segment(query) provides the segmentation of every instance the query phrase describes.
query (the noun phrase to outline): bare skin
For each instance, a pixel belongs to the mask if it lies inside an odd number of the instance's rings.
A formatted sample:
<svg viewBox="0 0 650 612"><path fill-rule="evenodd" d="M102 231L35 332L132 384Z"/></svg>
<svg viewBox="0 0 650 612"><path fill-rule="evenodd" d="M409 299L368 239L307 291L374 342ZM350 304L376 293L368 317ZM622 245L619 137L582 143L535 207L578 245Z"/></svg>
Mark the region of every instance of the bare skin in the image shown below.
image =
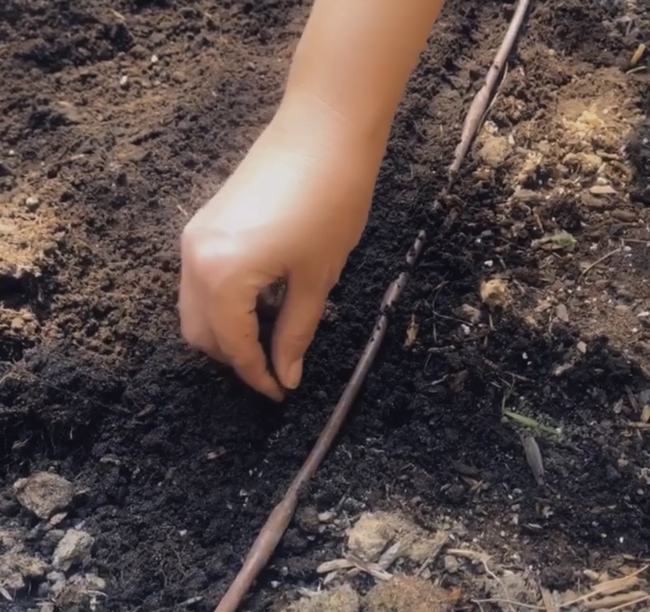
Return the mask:
<svg viewBox="0 0 650 612"><path fill-rule="evenodd" d="M286 389L295 389L301 381L304 356L314 336L329 293L338 280L351 250L357 245L366 223L376 179L385 151L392 120L408 80L445 1L441 0L315 0L312 11L294 56L284 97L273 119L220 191L196 213L186 226L181 239L182 268L179 301L182 334L188 343L235 369L244 382L272 399L282 401ZM268 372L264 352L258 341L259 324L254 308L260 291L280 277L286 279L288 290L274 328L271 359L280 383Z"/></svg>

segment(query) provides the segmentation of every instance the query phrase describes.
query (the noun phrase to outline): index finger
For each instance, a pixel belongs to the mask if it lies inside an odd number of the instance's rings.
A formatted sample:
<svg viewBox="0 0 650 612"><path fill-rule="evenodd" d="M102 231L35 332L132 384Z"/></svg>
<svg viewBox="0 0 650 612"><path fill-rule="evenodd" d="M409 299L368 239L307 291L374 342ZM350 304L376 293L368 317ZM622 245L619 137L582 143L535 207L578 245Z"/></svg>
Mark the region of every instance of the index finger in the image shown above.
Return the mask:
<svg viewBox="0 0 650 612"><path fill-rule="evenodd" d="M242 286L232 285L226 288L221 288L214 296L209 315L213 333L222 352L239 377L248 385L263 394L277 401L284 399L284 393L267 368L267 359L259 340L259 323L256 312L257 289L253 286Z"/></svg>

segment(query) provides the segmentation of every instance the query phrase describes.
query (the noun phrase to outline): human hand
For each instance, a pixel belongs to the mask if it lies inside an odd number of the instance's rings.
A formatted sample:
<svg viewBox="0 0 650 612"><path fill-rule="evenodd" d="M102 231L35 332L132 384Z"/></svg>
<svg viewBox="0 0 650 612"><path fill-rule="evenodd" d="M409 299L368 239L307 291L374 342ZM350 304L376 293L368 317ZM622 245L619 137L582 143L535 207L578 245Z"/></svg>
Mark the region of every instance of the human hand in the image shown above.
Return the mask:
<svg viewBox="0 0 650 612"><path fill-rule="evenodd" d="M295 389L301 380L303 359L318 326L328 294L338 280L350 252L356 246L365 226L378 170L383 154L383 142L375 144L356 136L353 129L340 118L323 111L313 112L300 108L280 111L255 143L244 160L218 192L185 226L181 241L182 264L179 303L182 335L189 344L233 368L246 384L279 402L287 389ZM271 359L278 381L270 374L263 349L258 339L259 329L256 307L258 294L277 279L286 280L286 293L275 323L271 345Z"/></svg>

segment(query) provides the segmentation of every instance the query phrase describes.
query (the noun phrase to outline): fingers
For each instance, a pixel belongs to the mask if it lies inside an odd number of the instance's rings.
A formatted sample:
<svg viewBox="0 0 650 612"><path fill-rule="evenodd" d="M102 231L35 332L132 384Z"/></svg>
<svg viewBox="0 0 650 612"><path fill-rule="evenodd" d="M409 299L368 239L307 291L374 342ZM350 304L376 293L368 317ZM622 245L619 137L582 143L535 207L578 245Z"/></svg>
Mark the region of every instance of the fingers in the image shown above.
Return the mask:
<svg viewBox="0 0 650 612"><path fill-rule="evenodd" d="M284 302L276 323L273 339L272 353L275 370L283 386L288 389L293 389L297 388L302 377L303 357L313 339L324 309L327 297L332 284L322 279L316 281L307 272L290 277Z"/></svg>
<svg viewBox="0 0 650 612"><path fill-rule="evenodd" d="M219 290L213 296L209 314L212 330L218 346L231 366L246 384L274 400L281 401L284 397L284 393L267 368L267 361L262 347L258 340L259 324L255 310L257 287L230 286Z"/></svg>
<svg viewBox="0 0 650 612"><path fill-rule="evenodd" d="M211 356L219 361L223 362L223 355L216 344L216 340L204 315L204 308L205 300L202 292L197 290L197 284L189 267L183 266L181 273L178 302L178 309L180 318L181 336L191 346Z"/></svg>

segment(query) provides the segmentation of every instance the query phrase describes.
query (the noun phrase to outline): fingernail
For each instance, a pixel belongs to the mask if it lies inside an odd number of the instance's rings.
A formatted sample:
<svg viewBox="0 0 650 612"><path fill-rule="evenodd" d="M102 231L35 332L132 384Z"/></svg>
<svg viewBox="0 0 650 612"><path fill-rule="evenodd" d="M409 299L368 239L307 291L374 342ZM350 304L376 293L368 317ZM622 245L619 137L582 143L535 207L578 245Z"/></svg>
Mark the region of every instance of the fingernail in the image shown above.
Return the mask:
<svg viewBox="0 0 650 612"><path fill-rule="evenodd" d="M299 386L302 374L303 367L303 363L302 359L298 359L291 364L288 369L285 386L289 389L295 389Z"/></svg>

